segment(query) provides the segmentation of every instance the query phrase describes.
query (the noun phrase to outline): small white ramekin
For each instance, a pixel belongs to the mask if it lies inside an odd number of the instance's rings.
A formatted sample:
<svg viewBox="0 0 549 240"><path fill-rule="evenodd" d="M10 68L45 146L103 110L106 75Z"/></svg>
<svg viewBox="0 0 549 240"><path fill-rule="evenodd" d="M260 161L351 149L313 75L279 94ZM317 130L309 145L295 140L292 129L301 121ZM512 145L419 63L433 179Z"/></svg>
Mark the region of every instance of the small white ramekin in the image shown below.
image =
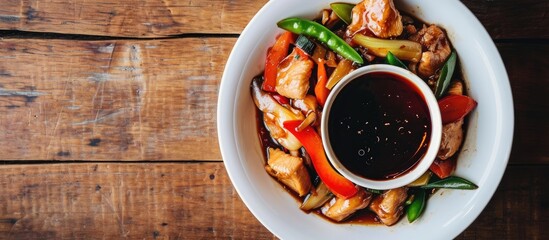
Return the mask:
<svg viewBox="0 0 549 240"><path fill-rule="evenodd" d="M440 146L441 138L442 125L440 112L437 100L433 93L426 83L420 78L408 70L390 65L384 64L373 64L356 69L346 76L333 88L328 97L323 110L322 116L321 127L322 141L328 158L335 169L346 178L358 185L368 188L373 189L383 190L396 188L404 186L414 181L427 171L435 159ZM376 180L368 179L353 173L342 164L334 152L331 145L329 135L328 126L330 111L333 103L343 88L348 84L361 76L375 72L387 72L398 76L412 84L418 88L420 93L426 101L429 110L431 123L431 134L428 148L422 159L420 159L418 164L412 169L393 178L382 180Z"/></svg>

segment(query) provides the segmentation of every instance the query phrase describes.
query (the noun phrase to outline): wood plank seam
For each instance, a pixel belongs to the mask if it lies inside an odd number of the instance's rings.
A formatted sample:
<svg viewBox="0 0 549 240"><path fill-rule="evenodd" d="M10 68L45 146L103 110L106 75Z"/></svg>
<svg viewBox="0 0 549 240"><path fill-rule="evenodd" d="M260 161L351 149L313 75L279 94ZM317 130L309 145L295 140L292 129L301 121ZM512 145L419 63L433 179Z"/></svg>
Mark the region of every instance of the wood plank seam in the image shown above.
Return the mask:
<svg viewBox="0 0 549 240"><path fill-rule="evenodd" d="M40 32L17 30L0 30L0 38L9 39L55 39L78 40L96 41L111 40L139 40L143 41L160 40L172 39L191 38L238 38L241 34L223 33L184 33L166 36L155 37L155 39L134 37L118 36L89 35L83 34L58 33L52 32Z"/></svg>

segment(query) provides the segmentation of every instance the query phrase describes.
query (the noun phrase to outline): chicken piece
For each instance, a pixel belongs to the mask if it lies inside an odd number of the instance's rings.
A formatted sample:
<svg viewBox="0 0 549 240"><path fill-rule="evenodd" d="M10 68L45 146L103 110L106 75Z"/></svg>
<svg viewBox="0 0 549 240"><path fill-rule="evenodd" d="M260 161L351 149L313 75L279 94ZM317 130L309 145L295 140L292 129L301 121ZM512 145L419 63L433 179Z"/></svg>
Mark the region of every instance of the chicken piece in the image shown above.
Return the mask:
<svg viewBox="0 0 549 240"><path fill-rule="evenodd" d="M402 188L391 189L386 191L382 194L373 199L370 205L370 209L374 212L383 223L388 226L395 224L400 218L403 213L403 204L407 198L407 188L401 187Z"/></svg>
<svg viewBox="0 0 549 240"><path fill-rule="evenodd" d="M361 32L367 29L376 36L382 38L387 38L399 36L403 30L402 18L399 12L394 5L393 0L364 0L356 5L352 10L352 22L347 29L347 36L351 37L355 35L356 33Z"/></svg>
<svg viewBox="0 0 549 240"><path fill-rule="evenodd" d="M367 207L370 202L372 197L372 193L368 192L361 188L352 198L346 199L335 197L326 203L324 205L321 209L321 212L326 216L335 221L339 222L343 220L355 212L359 210Z"/></svg>
<svg viewBox="0 0 549 240"><path fill-rule="evenodd" d="M304 164L303 165L303 160L299 157L292 156L278 149L269 148L269 154L268 165L264 167L268 173L272 176L276 178L285 185L294 191L300 196L303 196L308 193L312 186L308 172Z"/></svg>
<svg viewBox="0 0 549 240"><path fill-rule="evenodd" d="M306 95L309 88L309 79L312 73L314 62L307 57L303 57L297 54L295 47L293 52L284 59L281 62L278 67L275 89L280 95L290 98L297 99L303 99Z"/></svg>
<svg viewBox="0 0 549 240"><path fill-rule="evenodd" d="M458 121L454 122L443 125L442 131L441 142L439 150L436 156L442 160L446 160L455 154L459 149L461 145L463 138L463 131L462 126L464 121L461 119Z"/></svg>
<svg viewBox="0 0 549 240"><path fill-rule="evenodd" d="M411 40L418 42L426 49L422 54L418 67L417 72L419 76L423 78L427 78L435 74L437 70L442 66L451 53L451 50L449 42L443 30L435 25L430 25L429 27L423 26L423 28L415 34L410 37L410 41Z"/></svg>

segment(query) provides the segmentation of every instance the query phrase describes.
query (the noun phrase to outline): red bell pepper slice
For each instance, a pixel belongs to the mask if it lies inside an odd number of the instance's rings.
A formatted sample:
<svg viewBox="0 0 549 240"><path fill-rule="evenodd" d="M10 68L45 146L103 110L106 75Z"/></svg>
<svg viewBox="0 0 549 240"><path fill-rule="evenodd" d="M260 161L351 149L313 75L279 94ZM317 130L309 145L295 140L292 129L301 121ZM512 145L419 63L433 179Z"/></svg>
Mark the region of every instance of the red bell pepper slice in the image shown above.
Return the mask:
<svg viewBox="0 0 549 240"><path fill-rule="evenodd" d="M293 120L291 121L287 121L283 123L284 127L300 141L307 152L310 155L312 163L316 171L320 178L333 194L340 198L347 199L353 196L358 192L358 188L350 181L335 171L330 164L325 154L320 135L310 126L308 126L299 132L295 129L301 124L301 120Z"/></svg>
<svg viewBox="0 0 549 240"><path fill-rule="evenodd" d="M477 104L475 100L467 96L463 95L449 95L438 101L441 114L442 122L444 124L451 123L461 119L467 115L472 109L474 109Z"/></svg>
<svg viewBox="0 0 549 240"><path fill-rule="evenodd" d="M277 68L280 62L288 55L288 51L291 43L292 43L296 40L292 32L285 32L278 37L274 45L268 50L265 64L264 77L264 81L262 87L263 90L271 92L275 92L276 79L277 75Z"/></svg>
<svg viewBox="0 0 549 240"><path fill-rule="evenodd" d="M279 104L284 105L289 105L290 103L289 99L279 94L275 93L276 94L272 94L272 96Z"/></svg>
<svg viewBox="0 0 549 240"><path fill-rule="evenodd" d="M455 169L456 167L457 160L456 158L452 158L444 160L443 160L436 158L432 164L429 169L436 175L440 178L443 179L451 175Z"/></svg>
<svg viewBox="0 0 549 240"><path fill-rule="evenodd" d="M322 107L325 103L330 91L329 89L325 87L327 83L327 79L328 80L324 62L324 60L322 59L318 61L317 76L318 81L316 85L315 86L314 90L317 100Z"/></svg>

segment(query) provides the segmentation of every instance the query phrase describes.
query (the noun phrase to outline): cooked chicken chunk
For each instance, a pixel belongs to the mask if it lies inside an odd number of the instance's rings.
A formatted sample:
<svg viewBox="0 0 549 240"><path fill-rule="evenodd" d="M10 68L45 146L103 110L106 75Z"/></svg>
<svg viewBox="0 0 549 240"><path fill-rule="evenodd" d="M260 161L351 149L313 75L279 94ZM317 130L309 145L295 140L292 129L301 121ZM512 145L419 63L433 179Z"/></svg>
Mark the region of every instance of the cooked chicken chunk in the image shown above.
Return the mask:
<svg viewBox="0 0 549 240"><path fill-rule="evenodd" d="M373 199L370 205L370 209L375 213L376 213L378 217L384 224L389 226L395 224L400 218L403 212L403 204L407 198L407 189L404 187L388 190L382 194Z"/></svg>
<svg viewBox="0 0 549 240"><path fill-rule="evenodd" d="M426 49L422 54L418 67L417 72L420 77L427 78L435 74L437 69L439 69L444 63L451 53L451 48L446 35L443 30L435 25L430 25L429 27L423 26L423 28L415 34L410 37L410 41L411 40L418 42Z"/></svg>
<svg viewBox="0 0 549 240"><path fill-rule="evenodd" d="M376 36L382 38L386 38L399 36L403 30L402 17L394 5L393 0L364 0L355 6L352 11L352 22L347 29L347 35L352 36L357 33L367 29Z"/></svg>
<svg viewBox="0 0 549 240"><path fill-rule="evenodd" d="M309 79L311 75L314 64L314 62L308 58L302 57L298 54L297 54L295 48L292 53L282 60L278 67L277 77L276 82L275 90L281 95L289 98L298 99L303 99L306 95L309 88Z"/></svg>
<svg viewBox="0 0 549 240"><path fill-rule="evenodd" d="M333 198L322 207L321 210L324 215L338 222L343 220L358 210L362 209L367 207L372 197L371 193L364 190L365 189L360 189L355 196L348 199L344 199L336 197Z"/></svg>
<svg viewBox="0 0 549 240"><path fill-rule="evenodd" d="M442 131L441 144L437 156L439 158L442 160L446 160L455 154L459 149L463 139L463 131L462 127L463 123L463 118L458 121L454 122L443 125Z"/></svg>
<svg viewBox="0 0 549 240"><path fill-rule="evenodd" d="M310 177L302 159L298 157L292 156L278 149L269 148L269 154L268 165L264 167L268 173L276 178L285 185L294 191L300 196L303 196L308 193L312 185L310 179Z"/></svg>

